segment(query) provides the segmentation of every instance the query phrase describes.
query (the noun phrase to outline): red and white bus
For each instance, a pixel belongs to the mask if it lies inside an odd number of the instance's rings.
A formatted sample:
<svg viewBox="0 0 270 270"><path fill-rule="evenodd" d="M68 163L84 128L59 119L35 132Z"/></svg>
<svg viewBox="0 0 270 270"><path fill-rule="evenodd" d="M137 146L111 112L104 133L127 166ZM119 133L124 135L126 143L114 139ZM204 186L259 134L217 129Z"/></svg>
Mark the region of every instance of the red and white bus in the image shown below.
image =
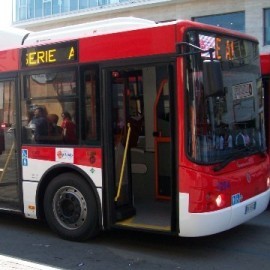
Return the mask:
<svg viewBox="0 0 270 270"><path fill-rule="evenodd" d="M160 23L134 18L117 18L95 23L89 23L34 33L25 31L7 30L1 36L3 41L0 53L0 120L2 124L0 140L1 149L0 204L1 210L19 213L28 218L45 219L51 228L64 238L72 240L82 240L92 237L101 231L116 228L134 229L193 237L215 234L230 229L262 213L267 207L270 195L269 162L265 144L263 100L258 43L253 37L220 28L189 21L179 21Z"/></svg>

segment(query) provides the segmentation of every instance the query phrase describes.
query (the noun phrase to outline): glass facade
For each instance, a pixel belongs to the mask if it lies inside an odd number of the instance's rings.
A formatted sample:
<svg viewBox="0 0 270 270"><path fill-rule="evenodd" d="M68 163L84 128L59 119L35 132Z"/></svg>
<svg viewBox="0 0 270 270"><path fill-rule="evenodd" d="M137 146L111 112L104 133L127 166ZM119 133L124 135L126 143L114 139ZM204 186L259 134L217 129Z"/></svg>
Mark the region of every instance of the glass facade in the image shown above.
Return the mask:
<svg viewBox="0 0 270 270"><path fill-rule="evenodd" d="M223 27L233 30L242 31L240 32L245 32L245 13L243 12L234 12L236 13L231 13L215 15L206 16L198 17L194 17L193 20L199 22L212 25Z"/></svg>
<svg viewBox="0 0 270 270"><path fill-rule="evenodd" d="M16 0L14 1L16 8L16 22L18 22L33 19L40 19L51 16L56 15L79 11L86 9L96 8L101 7L108 6L113 6L117 4L125 3L129 3L131 0Z"/></svg>
<svg viewBox="0 0 270 270"><path fill-rule="evenodd" d="M264 45L270 45L270 8L264 10Z"/></svg>

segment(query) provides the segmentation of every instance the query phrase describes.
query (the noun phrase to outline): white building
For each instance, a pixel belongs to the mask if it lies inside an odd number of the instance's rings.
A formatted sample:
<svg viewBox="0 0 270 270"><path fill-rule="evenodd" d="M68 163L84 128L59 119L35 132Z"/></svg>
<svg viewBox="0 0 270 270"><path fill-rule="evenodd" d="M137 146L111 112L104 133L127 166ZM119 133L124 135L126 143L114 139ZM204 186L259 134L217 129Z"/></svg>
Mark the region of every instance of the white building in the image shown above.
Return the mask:
<svg viewBox="0 0 270 270"><path fill-rule="evenodd" d="M225 1L217 0L203 0L199 1L191 0L13 0L13 25L19 28L35 31L49 29L57 27L112 18L122 16L130 16L159 21L165 21L179 19L186 19L200 21L211 24L218 25L248 33L254 36L259 40L261 52L270 52L270 0L244 0L240 1L230 0Z"/></svg>

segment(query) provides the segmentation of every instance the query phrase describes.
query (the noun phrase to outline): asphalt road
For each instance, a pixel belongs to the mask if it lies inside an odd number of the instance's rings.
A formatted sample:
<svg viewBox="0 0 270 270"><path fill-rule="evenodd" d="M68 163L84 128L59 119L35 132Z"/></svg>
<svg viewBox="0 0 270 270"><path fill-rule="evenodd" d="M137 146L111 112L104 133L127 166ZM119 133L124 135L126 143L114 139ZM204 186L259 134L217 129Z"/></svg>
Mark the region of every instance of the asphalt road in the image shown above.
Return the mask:
<svg viewBox="0 0 270 270"><path fill-rule="evenodd" d="M234 269L241 270L270 269L270 210L249 222L227 232L208 237L198 238L177 238L168 236L116 230L104 233L95 239L83 243L71 242L63 240L51 232L47 225L36 221L24 219L20 217L7 214L0 214L0 270L15 269L44 269L48 266L54 269L77 269L86 270L107 269L111 270L134 269L146 270L163 269L195 270ZM7 264L1 261L1 257L23 261L24 267L16 268L1 266ZM36 268L32 267L31 263L35 264Z"/></svg>

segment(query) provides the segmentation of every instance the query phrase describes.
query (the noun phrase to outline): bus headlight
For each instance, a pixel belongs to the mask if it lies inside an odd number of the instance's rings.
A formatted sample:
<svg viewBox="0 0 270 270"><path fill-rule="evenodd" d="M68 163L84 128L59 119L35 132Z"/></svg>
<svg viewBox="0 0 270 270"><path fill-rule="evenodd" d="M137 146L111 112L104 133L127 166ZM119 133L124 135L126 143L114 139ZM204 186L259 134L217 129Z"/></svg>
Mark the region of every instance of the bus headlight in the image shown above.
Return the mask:
<svg viewBox="0 0 270 270"><path fill-rule="evenodd" d="M270 177L268 177L267 180L267 187L270 188Z"/></svg>
<svg viewBox="0 0 270 270"><path fill-rule="evenodd" d="M221 208L222 207L225 205L226 199L225 201L225 196L223 194L219 194L216 198L215 200L217 207Z"/></svg>
<svg viewBox="0 0 270 270"><path fill-rule="evenodd" d="M226 194L222 193L212 194L214 193L207 193L206 199L207 203L207 211L213 211L218 210L225 207L228 207L227 203Z"/></svg>

